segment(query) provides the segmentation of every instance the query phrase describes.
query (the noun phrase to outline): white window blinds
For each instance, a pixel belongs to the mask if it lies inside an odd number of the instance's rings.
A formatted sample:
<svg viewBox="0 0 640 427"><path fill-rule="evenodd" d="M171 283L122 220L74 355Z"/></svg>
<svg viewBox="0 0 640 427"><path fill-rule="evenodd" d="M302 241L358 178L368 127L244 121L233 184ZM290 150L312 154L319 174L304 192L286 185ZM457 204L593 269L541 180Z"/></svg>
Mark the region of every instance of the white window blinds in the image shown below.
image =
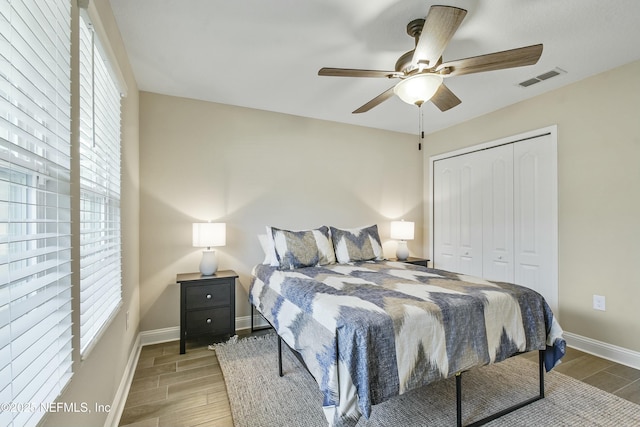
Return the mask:
<svg viewBox="0 0 640 427"><path fill-rule="evenodd" d="M45 413L46 405L55 399L70 379L72 362L70 239L70 3L66 0L0 0L0 403L37 404L29 410L0 411L0 426L35 426Z"/></svg>
<svg viewBox="0 0 640 427"><path fill-rule="evenodd" d="M88 18L81 16L80 30L80 149L81 210L80 215L81 230L80 257L80 351L85 355L116 312L121 302L120 172L120 92L111 76L109 68Z"/></svg>

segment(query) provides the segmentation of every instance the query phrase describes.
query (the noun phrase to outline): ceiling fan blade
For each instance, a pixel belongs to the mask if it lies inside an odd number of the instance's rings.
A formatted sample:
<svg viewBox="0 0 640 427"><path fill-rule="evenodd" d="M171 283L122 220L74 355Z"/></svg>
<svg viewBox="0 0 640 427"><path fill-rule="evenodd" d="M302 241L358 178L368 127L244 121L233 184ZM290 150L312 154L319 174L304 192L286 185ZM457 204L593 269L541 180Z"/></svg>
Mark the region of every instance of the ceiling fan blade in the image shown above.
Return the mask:
<svg viewBox="0 0 640 427"><path fill-rule="evenodd" d="M394 87L392 87L387 90L374 98L354 111L353 110L352 114L356 114L366 112L390 98L394 95Z"/></svg>
<svg viewBox="0 0 640 427"><path fill-rule="evenodd" d="M429 68L434 67L451 39L466 15L467 11L456 7L433 5L430 9L425 19L424 25L413 55L412 64L416 66L420 64L424 64Z"/></svg>
<svg viewBox="0 0 640 427"><path fill-rule="evenodd" d="M320 76L327 76L350 77L384 77L391 78L399 76L403 74L395 71L370 70L356 69L335 68L331 68L326 67L319 69L318 74Z"/></svg>
<svg viewBox="0 0 640 427"><path fill-rule="evenodd" d="M430 100L433 104L437 106L443 112L448 110L460 104L461 100L443 83L440 86L436 92Z"/></svg>
<svg viewBox="0 0 640 427"><path fill-rule="evenodd" d="M442 75L454 76L489 71L511 68L535 64L539 59L543 50L543 44L538 44L525 47L509 50L468 58L456 60L444 63L438 67L437 71L442 71Z"/></svg>

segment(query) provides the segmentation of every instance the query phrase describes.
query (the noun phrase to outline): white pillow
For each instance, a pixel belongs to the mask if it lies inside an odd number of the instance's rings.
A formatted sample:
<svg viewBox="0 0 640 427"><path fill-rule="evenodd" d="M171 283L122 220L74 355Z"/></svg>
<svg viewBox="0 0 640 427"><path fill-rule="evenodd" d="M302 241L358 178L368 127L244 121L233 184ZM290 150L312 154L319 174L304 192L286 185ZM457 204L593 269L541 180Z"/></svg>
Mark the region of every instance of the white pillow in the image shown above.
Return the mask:
<svg viewBox="0 0 640 427"><path fill-rule="evenodd" d="M277 257L273 237L272 227L266 225L266 250L263 246L265 253L265 258L263 263L271 266L278 267L280 265Z"/></svg>
<svg viewBox="0 0 640 427"><path fill-rule="evenodd" d="M264 259L262 263L264 265L271 265L272 256L271 255L268 235L264 234L258 234L257 236L259 240L262 249L264 253Z"/></svg>

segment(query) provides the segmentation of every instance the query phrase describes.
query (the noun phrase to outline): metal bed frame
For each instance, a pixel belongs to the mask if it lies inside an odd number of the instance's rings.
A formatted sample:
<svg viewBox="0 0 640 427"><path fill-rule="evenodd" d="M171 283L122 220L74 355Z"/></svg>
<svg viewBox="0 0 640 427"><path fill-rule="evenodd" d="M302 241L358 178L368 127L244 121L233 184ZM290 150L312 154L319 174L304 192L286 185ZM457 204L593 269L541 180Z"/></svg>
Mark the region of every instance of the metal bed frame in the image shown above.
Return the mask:
<svg viewBox="0 0 640 427"><path fill-rule="evenodd" d="M544 350L539 350L539 393L538 395L516 404L467 425L464 427L474 427L483 425L541 399L545 398L544 379ZM457 427L463 427L462 418L462 375L464 372L455 373L456 385L456 413ZM284 376L282 365L282 339L278 334L278 372L280 377ZM298 352L290 348L286 342L285 343L292 353L302 364L309 373L306 365L301 356Z"/></svg>
<svg viewBox="0 0 640 427"><path fill-rule="evenodd" d="M539 400L545 398L544 373L544 350L539 350L538 360L539 382L539 393L535 396L513 405L481 419L468 424L464 427L475 427L483 425ZM462 419L462 374L467 371L463 371L455 374L456 386L456 427L463 427ZM278 339L277 343L278 353L278 373L280 377L284 376L282 364L282 345L283 339L276 333ZM305 370L311 375L300 353L293 349L285 342L285 344L296 358L300 361ZM254 329L253 312L251 318L251 332L270 328L265 327ZM272 325L270 327L275 330ZM251 305L252 309L255 306Z"/></svg>

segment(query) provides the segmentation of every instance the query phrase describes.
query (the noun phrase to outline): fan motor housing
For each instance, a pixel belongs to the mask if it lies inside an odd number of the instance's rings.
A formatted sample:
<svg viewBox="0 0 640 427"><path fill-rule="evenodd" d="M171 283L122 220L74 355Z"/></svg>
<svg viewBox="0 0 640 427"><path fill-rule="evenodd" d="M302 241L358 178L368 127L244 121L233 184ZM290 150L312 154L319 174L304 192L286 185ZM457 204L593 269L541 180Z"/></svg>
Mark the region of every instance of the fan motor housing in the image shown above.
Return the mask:
<svg viewBox="0 0 640 427"><path fill-rule="evenodd" d="M407 34L415 39L416 45L418 41L423 28L424 27L425 19L421 18L413 20L407 24Z"/></svg>
<svg viewBox="0 0 640 427"><path fill-rule="evenodd" d="M396 62L395 67L395 71L400 72L408 72L411 65L412 60L414 52L414 50L412 50L405 53L401 56L399 58Z"/></svg>

